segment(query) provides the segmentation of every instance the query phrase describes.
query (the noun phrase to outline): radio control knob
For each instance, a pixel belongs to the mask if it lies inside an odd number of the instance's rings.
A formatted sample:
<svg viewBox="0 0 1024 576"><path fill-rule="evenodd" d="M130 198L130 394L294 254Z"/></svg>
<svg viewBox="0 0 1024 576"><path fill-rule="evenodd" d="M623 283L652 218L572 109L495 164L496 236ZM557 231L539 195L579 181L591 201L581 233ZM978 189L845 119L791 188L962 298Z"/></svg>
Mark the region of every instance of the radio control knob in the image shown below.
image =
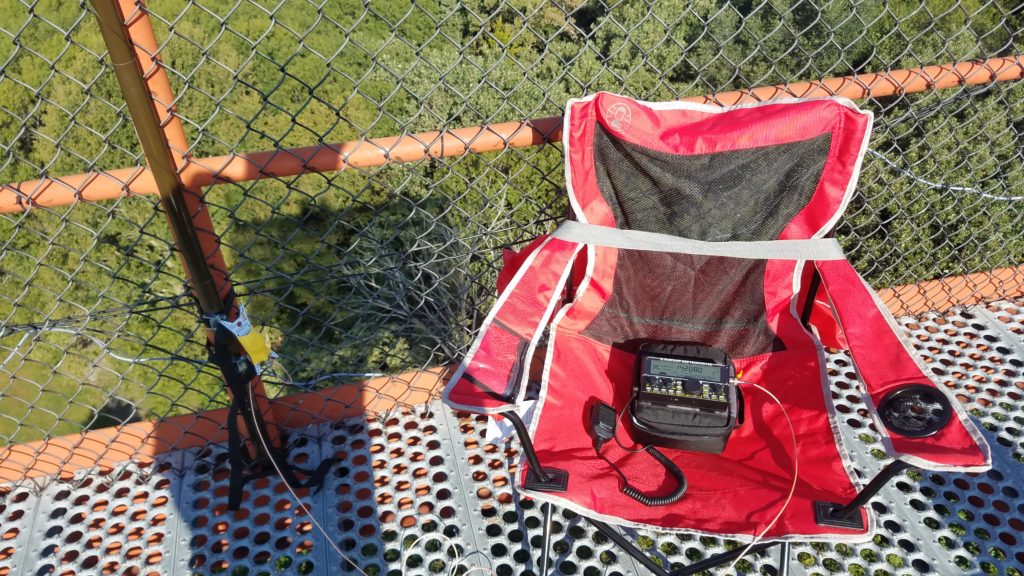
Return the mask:
<svg viewBox="0 0 1024 576"><path fill-rule="evenodd" d="M685 381L685 390L687 393L700 395L702 388L702 383L698 380L690 379Z"/></svg>

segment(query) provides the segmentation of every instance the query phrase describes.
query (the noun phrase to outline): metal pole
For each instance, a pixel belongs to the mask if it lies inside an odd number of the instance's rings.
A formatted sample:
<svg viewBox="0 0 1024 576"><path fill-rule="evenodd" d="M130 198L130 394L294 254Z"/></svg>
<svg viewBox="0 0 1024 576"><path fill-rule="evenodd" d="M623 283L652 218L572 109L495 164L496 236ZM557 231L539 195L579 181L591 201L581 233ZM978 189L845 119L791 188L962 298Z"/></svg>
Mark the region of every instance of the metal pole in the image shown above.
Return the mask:
<svg viewBox="0 0 1024 576"><path fill-rule="evenodd" d="M513 425L522 445L524 453L531 468L535 475L543 482L549 482L551 479L544 470L540 463L528 431L520 416L513 410L500 413Z"/></svg>
<svg viewBox="0 0 1024 576"><path fill-rule="evenodd" d="M801 322L805 328L809 329L810 318L813 311L815 301L821 282L821 278L817 270L818 269L814 269L812 275L807 291L807 297L801 315Z"/></svg>
<svg viewBox="0 0 1024 576"><path fill-rule="evenodd" d="M113 67L141 146L152 174L166 216L188 277L191 281L195 295L203 312L207 314L224 313L224 304L215 283L184 195L184 187L181 182L176 154L170 147L145 78L145 73L125 27L125 16L116 0L91 0Z"/></svg>
<svg viewBox="0 0 1024 576"><path fill-rule="evenodd" d="M657 576L669 576L669 572L655 562L649 557L632 542L611 526L603 522L589 518L583 517L600 532L614 542L620 549L628 554L650 571Z"/></svg>
<svg viewBox="0 0 1024 576"><path fill-rule="evenodd" d="M186 154L188 147L181 121L172 114L173 95L169 82L156 54L158 47L142 0L90 0L132 122L147 162L185 272L203 315L223 315L229 319L236 309L224 303L231 291L231 286L209 214L201 198L199 189L190 189L183 183L182 176L188 164ZM258 377L247 384L253 388L257 404L250 413L258 409L262 418L257 419L253 414L244 414L247 427L265 425L266 437L272 444L279 440L279 432L261 381ZM208 338L212 342L213 332L207 329Z"/></svg>
<svg viewBox="0 0 1024 576"><path fill-rule="evenodd" d="M778 576L789 576L790 572L789 568L790 558L790 542L780 542L779 559L779 563L777 571Z"/></svg>
<svg viewBox="0 0 1024 576"><path fill-rule="evenodd" d="M545 502L542 507L544 517L542 531L542 544L541 557L539 565L539 576L548 576L550 569L549 563L550 561L549 555L551 548L550 544L552 523L553 506L549 503Z"/></svg>
<svg viewBox="0 0 1024 576"><path fill-rule="evenodd" d="M387 164L527 147L561 140L562 117L533 119L379 138L365 138L344 142L325 143L308 147L286 148L202 158L189 158L185 181L191 186L199 187L226 182L245 182L265 178L288 177L310 172L327 172L359 167L375 167ZM1024 55L1019 55L832 78L817 81L792 83L686 98L682 101L708 104L729 105L793 97L810 98L840 96L852 99L877 98L950 88L1021 80L1024 75ZM57 206L69 204L79 198L97 201L119 198L124 193L121 183L131 180L130 191L135 194L151 194L156 192L150 178L133 167L12 183L0 186L0 212L20 212L32 206Z"/></svg>
<svg viewBox="0 0 1024 576"><path fill-rule="evenodd" d="M687 566L675 571L671 572L669 576L690 576L717 567L724 563L729 562L743 555L756 554L768 549L778 544L775 542L756 544L748 550L746 546L741 546L733 550L716 555Z"/></svg>
<svg viewBox="0 0 1024 576"><path fill-rule="evenodd" d="M807 330L810 330L810 319L814 308L816 297L821 286L821 277L813 262L811 262L812 270L812 276L808 286L806 300L803 307L801 315L801 322ZM824 237L829 238L834 237L834 229L828 232Z"/></svg>

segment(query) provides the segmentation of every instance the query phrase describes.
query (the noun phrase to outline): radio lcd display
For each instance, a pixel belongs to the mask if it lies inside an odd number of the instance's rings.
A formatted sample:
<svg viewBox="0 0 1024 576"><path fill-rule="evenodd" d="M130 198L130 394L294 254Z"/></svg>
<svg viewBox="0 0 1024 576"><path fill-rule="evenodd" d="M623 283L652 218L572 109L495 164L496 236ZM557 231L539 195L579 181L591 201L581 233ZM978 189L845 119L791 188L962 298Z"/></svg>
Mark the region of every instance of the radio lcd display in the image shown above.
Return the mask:
<svg viewBox="0 0 1024 576"><path fill-rule="evenodd" d="M722 367L720 366L662 358L650 357L649 360L650 364L649 367L650 373L665 376L676 378L692 378L701 380L720 381L722 378Z"/></svg>

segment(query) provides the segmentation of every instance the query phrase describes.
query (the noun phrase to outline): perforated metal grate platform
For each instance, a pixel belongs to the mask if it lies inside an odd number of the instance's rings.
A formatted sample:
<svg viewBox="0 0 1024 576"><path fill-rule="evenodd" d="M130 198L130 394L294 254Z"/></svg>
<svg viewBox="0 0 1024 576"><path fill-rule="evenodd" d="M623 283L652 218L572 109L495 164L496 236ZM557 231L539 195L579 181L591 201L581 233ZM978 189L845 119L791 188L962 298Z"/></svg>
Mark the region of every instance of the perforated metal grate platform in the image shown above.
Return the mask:
<svg viewBox="0 0 1024 576"><path fill-rule="evenodd" d="M168 453L148 467L128 463L106 474L80 474L72 480L53 483L37 495L27 488L10 489L0 497L0 576L50 574L359 574L350 564L340 560L276 478L251 482L241 511L226 511L228 473L224 446L214 445L204 449ZM324 523L332 538L367 575L407 574L447 574L453 568L453 543L461 553L463 570L476 565L503 576L537 574L542 517L539 505L520 499L513 484L518 455L516 444L497 446L481 442L487 418L456 414L435 403L418 411L404 411L369 419L353 419L292 433L291 456L298 464L335 456L340 459L320 493L300 492L305 507ZM985 474L936 474L911 471L896 478L872 503L880 525L873 543L858 545L806 543L792 546L791 574L901 575L906 574L997 574L1024 576L1024 408L1024 304L1007 302L903 321L936 375L950 386L982 425L993 450L994 470ZM555 512L552 565L559 575L622 576L647 573L572 512ZM835 407L841 417L844 442L865 478L886 464L883 449L862 405L851 361L845 353L835 353L829 359ZM681 566L739 545L719 539L628 530L627 534L664 566ZM776 551L739 562L739 573L776 574Z"/></svg>

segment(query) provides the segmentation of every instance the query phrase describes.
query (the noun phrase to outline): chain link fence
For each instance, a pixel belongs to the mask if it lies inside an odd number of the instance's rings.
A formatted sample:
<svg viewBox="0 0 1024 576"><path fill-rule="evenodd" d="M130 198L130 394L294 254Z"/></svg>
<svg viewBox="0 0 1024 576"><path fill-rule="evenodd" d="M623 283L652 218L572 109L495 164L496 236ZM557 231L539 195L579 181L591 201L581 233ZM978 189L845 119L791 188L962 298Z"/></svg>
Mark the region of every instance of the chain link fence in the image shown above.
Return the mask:
<svg viewBox="0 0 1024 576"><path fill-rule="evenodd" d="M363 2L163 0L147 8L194 159L272 150L301 158L292 148L559 115L568 99L603 89L647 100L666 100L776 84L1020 54L1024 7L1015 0L905 2L788 0L724 2L453 0ZM356 384L365 379L447 364L461 356L492 301L502 253L551 228L567 211L560 145L545 144L319 173L265 175L207 186L205 193L237 293L280 357L264 378L272 395ZM227 405L217 370L207 364L202 329L156 197L138 193L91 201L70 178L66 187L84 197L66 205L6 207L0 217L0 447L127 422L187 414ZM1024 291L1024 83L998 82L861 101L876 114L876 127L855 200L837 233L856 267L878 288L999 270L965 287L936 283L938 293L1007 298ZM0 183L116 170L117 185L132 188L145 164L89 4L60 0L0 0ZM413 381L378 379L378 393L401 403ZM896 307L921 313L938 302L911 302L914 292L895 291Z"/></svg>

